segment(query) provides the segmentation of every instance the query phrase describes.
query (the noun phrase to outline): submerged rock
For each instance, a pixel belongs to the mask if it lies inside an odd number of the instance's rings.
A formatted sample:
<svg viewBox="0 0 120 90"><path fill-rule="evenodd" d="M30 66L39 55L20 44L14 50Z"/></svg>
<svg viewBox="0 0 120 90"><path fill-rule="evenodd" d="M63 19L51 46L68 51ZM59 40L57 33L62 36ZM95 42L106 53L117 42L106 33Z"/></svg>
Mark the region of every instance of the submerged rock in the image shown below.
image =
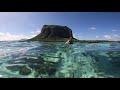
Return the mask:
<svg viewBox="0 0 120 90"><path fill-rule="evenodd" d="M34 72L34 77L37 78L41 75L37 72Z"/></svg>
<svg viewBox="0 0 120 90"><path fill-rule="evenodd" d="M42 62L38 64L30 64L29 67L33 69L34 70L35 70L34 76L37 77L38 77L42 74L49 75L50 76L55 74L57 70L59 64L58 63L58 62L42 61L44 62Z"/></svg>
<svg viewBox="0 0 120 90"><path fill-rule="evenodd" d="M31 69L25 66L24 66L20 69L19 74L24 75L29 75L31 73Z"/></svg>
<svg viewBox="0 0 120 90"><path fill-rule="evenodd" d="M109 59L112 65L116 67L120 67L120 59L119 61L120 55L120 51L111 51L107 52L107 53L109 57Z"/></svg>
<svg viewBox="0 0 120 90"><path fill-rule="evenodd" d="M18 71L24 66L17 65L13 65L15 66L6 66L7 69L11 71Z"/></svg>
<svg viewBox="0 0 120 90"><path fill-rule="evenodd" d="M27 75L31 73L31 69L25 66L26 65L22 66L18 65L13 65L15 66L7 66L6 68L9 70L14 72L15 71L19 71L19 74L23 75Z"/></svg>

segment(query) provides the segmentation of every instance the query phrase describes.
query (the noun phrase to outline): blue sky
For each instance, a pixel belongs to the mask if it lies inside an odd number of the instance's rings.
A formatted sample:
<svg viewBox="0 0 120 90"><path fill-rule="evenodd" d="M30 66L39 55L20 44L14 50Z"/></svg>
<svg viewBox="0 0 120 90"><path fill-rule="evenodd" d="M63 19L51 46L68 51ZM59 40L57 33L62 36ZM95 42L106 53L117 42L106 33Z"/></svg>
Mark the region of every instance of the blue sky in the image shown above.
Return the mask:
<svg viewBox="0 0 120 90"><path fill-rule="evenodd" d="M120 40L120 12L0 12L0 40L13 40L25 38L30 38L40 33L40 31L43 25L47 24L48 25L54 24L57 25L65 25L72 29L74 37L81 40Z"/></svg>

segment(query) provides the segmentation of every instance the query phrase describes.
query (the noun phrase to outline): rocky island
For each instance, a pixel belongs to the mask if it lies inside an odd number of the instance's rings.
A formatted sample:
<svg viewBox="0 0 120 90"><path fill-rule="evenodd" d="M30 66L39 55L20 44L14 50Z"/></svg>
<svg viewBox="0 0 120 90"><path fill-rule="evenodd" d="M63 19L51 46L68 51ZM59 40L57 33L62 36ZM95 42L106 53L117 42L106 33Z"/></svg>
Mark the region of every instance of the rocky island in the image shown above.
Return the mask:
<svg viewBox="0 0 120 90"><path fill-rule="evenodd" d="M71 36L73 38L73 42L77 42L88 43L92 43L107 42L113 42L115 41L105 40L79 40L73 37L73 35L72 31L69 27L60 25L44 25L41 30L41 33L34 37L26 41L36 41L51 42L66 42Z"/></svg>
<svg viewBox="0 0 120 90"><path fill-rule="evenodd" d="M75 39L73 36L72 30L68 27L66 26L57 25L44 25L42 28L41 33L34 37L28 40L33 41L50 41L48 42L53 41L51 42L56 41L66 41L71 37L72 37L74 41L78 39Z"/></svg>

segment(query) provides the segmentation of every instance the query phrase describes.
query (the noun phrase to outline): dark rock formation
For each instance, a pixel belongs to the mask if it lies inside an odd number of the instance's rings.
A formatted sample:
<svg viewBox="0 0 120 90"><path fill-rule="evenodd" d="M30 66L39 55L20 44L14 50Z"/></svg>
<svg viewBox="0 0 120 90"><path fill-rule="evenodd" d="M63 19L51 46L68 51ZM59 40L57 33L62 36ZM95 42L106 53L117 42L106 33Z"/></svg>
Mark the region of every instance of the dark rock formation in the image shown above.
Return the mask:
<svg viewBox="0 0 120 90"><path fill-rule="evenodd" d="M20 71L18 70L22 69L23 66L15 65L11 66L6 66L7 69L13 72L16 71Z"/></svg>
<svg viewBox="0 0 120 90"><path fill-rule="evenodd" d="M15 71L19 71L19 74L24 75L29 75L31 73L31 69L24 65L25 66L14 65L12 66L7 66L6 68L11 71L14 72Z"/></svg>
<svg viewBox="0 0 120 90"><path fill-rule="evenodd" d="M24 66L20 69L19 74L24 75L28 75L32 72L31 71L28 67Z"/></svg>
<svg viewBox="0 0 120 90"><path fill-rule="evenodd" d="M60 38L58 39L68 38L72 37L73 38L72 30L66 26L54 25L44 25L42 29L40 34L39 34L30 40L39 40L43 39L41 40L45 39L49 39L49 40L57 38L57 39Z"/></svg>

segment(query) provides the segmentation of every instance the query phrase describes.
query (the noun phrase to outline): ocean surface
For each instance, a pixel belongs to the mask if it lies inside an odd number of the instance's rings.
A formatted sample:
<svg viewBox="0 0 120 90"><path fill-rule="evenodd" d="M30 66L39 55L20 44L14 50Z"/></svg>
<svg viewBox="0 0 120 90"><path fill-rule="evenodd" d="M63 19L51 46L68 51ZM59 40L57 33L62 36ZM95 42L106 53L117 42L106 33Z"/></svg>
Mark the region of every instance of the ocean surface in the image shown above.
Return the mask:
<svg viewBox="0 0 120 90"><path fill-rule="evenodd" d="M0 78L116 78L120 77L120 43L115 42L111 43L79 43L77 42L73 44L66 44L63 42L23 42L12 41L8 42L0 42Z"/></svg>

